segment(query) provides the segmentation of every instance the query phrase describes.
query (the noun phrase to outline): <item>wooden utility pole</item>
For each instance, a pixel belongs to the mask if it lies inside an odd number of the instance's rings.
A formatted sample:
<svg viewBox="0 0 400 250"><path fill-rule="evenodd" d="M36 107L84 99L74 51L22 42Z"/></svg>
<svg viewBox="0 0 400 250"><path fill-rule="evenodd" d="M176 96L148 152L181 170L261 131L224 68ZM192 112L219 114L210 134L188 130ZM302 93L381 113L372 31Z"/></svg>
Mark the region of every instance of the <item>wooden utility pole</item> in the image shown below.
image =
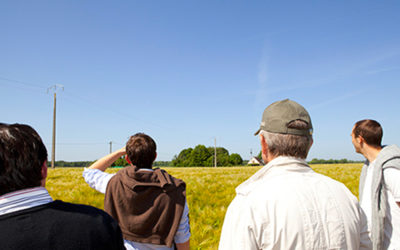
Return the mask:
<svg viewBox="0 0 400 250"><path fill-rule="evenodd" d="M54 89L54 98L53 117L53 122L52 141L52 155L51 164L51 168L55 168L55 150L56 124L56 96L57 88L61 88L63 91L64 89L63 85L56 84L48 88L47 91Z"/></svg>
<svg viewBox="0 0 400 250"><path fill-rule="evenodd" d="M53 125L52 142L52 153L51 168L55 169L55 139L56 131L55 133L56 125L56 92L54 92L54 100L53 117Z"/></svg>
<svg viewBox="0 0 400 250"><path fill-rule="evenodd" d="M216 143L216 137L214 137L214 167L217 167L217 158Z"/></svg>

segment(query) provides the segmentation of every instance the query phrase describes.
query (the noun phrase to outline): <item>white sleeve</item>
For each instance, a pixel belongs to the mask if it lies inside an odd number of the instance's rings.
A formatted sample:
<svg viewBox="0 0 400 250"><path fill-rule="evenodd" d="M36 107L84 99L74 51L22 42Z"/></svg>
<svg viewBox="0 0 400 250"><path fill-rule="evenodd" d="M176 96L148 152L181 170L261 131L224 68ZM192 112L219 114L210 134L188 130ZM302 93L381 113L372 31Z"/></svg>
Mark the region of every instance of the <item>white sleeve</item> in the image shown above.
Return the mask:
<svg viewBox="0 0 400 250"><path fill-rule="evenodd" d="M94 169L84 168L83 174L82 174L85 180L89 185L92 188L104 194L105 194L107 186L107 185L110 180L115 174L109 174L97 169Z"/></svg>
<svg viewBox="0 0 400 250"><path fill-rule="evenodd" d="M188 205L186 200L184 209L180 222L178 229L174 237L174 242L177 243L183 243L187 242L190 238L191 234L190 230L189 215L189 210Z"/></svg>
<svg viewBox="0 0 400 250"><path fill-rule="evenodd" d="M386 189L391 193L394 198L394 199L396 202L400 202L400 170L395 168L385 168L383 171L384 178L385 184Z"/></svg>

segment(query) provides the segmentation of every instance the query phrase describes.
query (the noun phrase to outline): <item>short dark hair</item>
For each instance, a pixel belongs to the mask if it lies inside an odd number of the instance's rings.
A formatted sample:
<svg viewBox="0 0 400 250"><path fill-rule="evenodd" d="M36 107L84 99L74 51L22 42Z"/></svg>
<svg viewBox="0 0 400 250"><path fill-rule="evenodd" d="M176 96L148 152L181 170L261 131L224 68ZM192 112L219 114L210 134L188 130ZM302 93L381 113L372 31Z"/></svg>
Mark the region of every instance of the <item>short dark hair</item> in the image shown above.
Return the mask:
<svg viewBox="0 0 400 250"><path fill-rule="evenodd" d="M383 137L383 131L381 126L377 121L369 119L365 119L357 122L356 123L354 127L353 132L355 137L361 136L369 146L381 147L382 135Z"/></svg>
<svg viewBox="0 0 400 250"><path fill-rule="evenodd" d="M276 157L279 156L290 156L303 159L306 159L312 142L312 135L306 135L308 136L300 135L285 134L277 133L273 133L262 130L263 131L263 135L268 145L268 149L270 153ZM309 124L302 120L294 120L288 124L288 128L301 129L309 129Z"/></svg>
<svg viewBox="0 0 400 250"><path fill-rule="evenodd" d="M47 161L47 151L38 133L33 128L28 125L22 124L8 124L0 123L0 195L11 192L27 188L36 187L41 185L42 175L42 167L45 161Z"/></svg>
<svg viewBox="0 0 400 250"><path fill-rule="evenodd" d="M139 168L145 168L152 169L152 164L155 159L156 155L156 144L154 140L149 136L143 133L138 133L132 136L131 136L126 145L126 149L127 155L132 164Z"/></svg>

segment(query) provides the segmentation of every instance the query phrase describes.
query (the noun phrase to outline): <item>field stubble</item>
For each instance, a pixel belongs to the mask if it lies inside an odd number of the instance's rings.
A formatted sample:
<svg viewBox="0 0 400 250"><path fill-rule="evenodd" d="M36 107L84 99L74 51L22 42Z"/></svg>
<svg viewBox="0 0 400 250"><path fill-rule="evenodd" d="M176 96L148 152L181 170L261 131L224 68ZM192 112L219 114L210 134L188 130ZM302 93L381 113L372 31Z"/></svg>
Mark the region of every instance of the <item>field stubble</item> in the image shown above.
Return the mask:
<svg viewBox="0 0 400 250"><path fill-rule="evenodd" d="M226 210L229 204L235 196L235 187L244 181L258 170L261 167L237 167L197 168L163 168L176 177L183 179L187 185L187 198L190 211L191 234L192 232L191 243L192 249L217 249L221 230ZM85 204L94 206L103 210L104 195L90 188L84 181L82 174L83 168L57 168L55 169L49 169L49 174L46 186L53 199L59 199L68 202ZM333 178L345 184L354 195L358 196L358 186L359 176L361 169L361 164L319 164L311 166L315 171ZM115 173L119 169L110 169L106 171L110 173Z"/></svg>

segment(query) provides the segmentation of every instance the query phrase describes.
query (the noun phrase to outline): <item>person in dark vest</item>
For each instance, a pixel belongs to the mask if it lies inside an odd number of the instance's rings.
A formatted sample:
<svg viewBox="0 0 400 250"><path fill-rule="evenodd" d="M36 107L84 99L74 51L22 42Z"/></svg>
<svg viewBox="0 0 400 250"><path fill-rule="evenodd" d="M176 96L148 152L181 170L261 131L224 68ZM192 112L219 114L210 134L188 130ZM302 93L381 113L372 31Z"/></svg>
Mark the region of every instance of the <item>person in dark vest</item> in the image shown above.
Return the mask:
<svg viewBox="0 0 400 250"><path fill-rule="evenodd" d="M126 249L175 249L189 249L190 243L190 236L189 211L186 199L186 185L182 180L175 178L162 169L157 168L153 169L152 165L156 157L156 144L150 136L142 133L137 133L131 137L123 148L100 159L84 170L83 176L88 185L100 192L105 193L104 210L119 222L123 235ZM115 175L103 172L113 163L124 155L130 165L120 170Z"/></svg>
<svg viewBox="0 0 400 250"><path fill-rule="evenodd" d="M31 126L20 124L6 124L0 123L0 249L12 250L37 249L43 250L66 249L125 249L120 228L115 220L105 212L94 207L63 202L59 200L53 201L45 187L47 174L47 151L38 133Z"/></svg>

